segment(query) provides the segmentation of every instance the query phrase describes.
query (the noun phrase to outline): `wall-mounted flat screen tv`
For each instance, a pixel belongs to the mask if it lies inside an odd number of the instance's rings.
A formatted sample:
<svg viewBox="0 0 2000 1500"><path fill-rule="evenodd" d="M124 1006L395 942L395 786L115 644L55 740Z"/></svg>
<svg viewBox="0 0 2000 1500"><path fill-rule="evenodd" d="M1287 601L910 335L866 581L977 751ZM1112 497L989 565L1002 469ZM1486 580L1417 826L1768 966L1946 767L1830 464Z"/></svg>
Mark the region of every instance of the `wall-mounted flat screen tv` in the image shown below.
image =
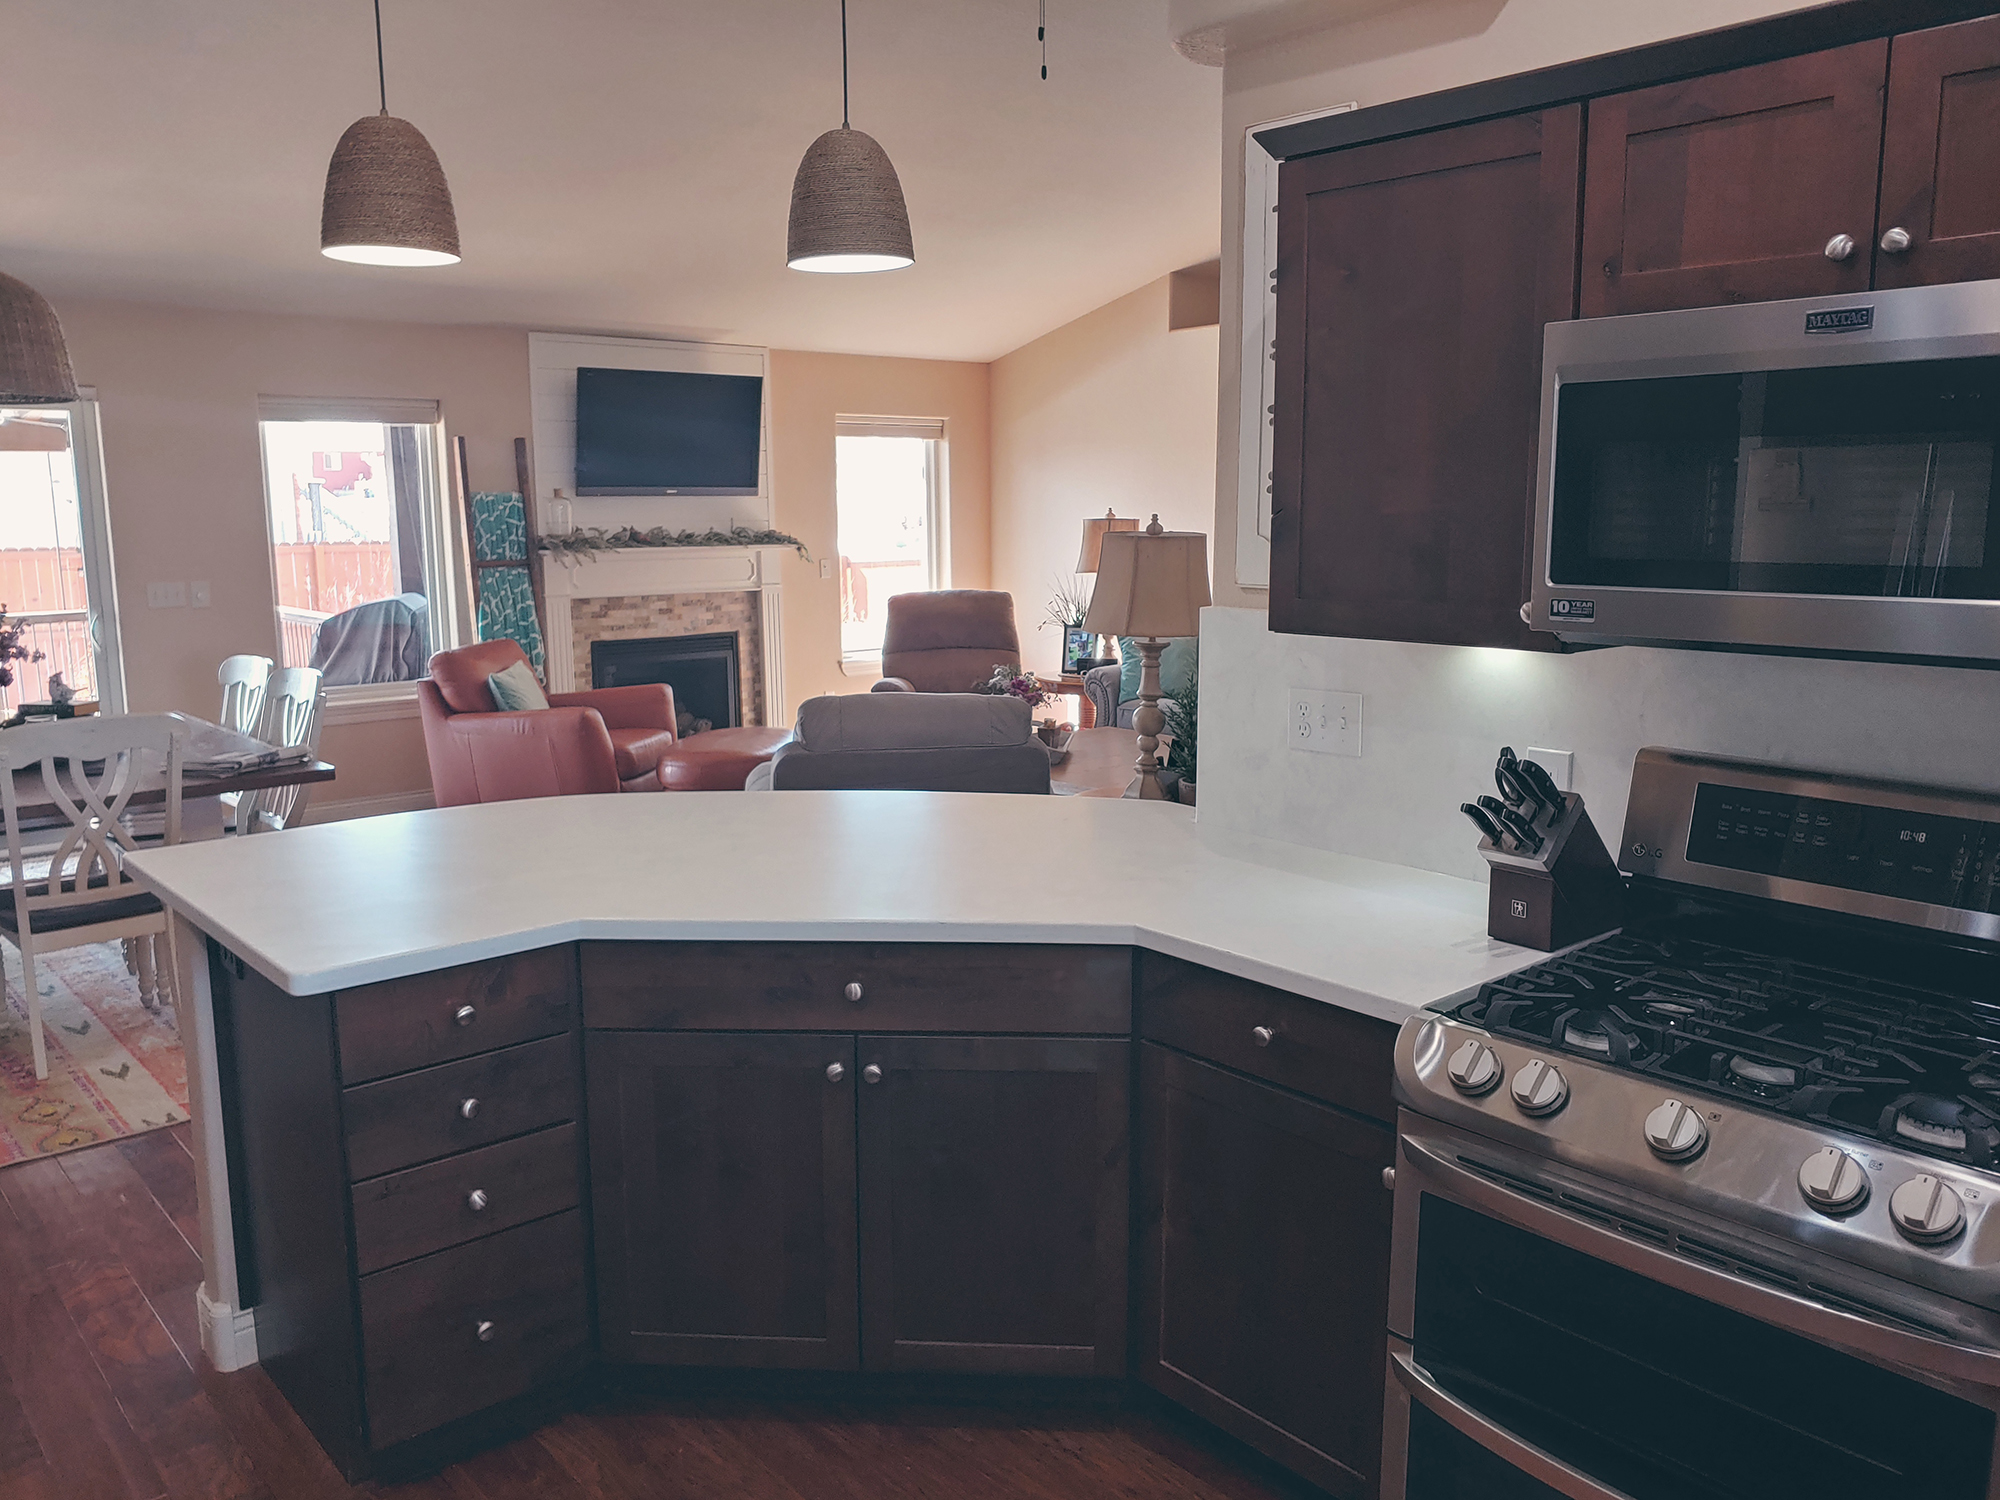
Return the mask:
<svg viewBox="0 0 2000 1500"><path fill-rule="evenodd" d="M579 367L577 375L575 492L580 496L753 495L758 492L762 386L761 377Z"/></svg>

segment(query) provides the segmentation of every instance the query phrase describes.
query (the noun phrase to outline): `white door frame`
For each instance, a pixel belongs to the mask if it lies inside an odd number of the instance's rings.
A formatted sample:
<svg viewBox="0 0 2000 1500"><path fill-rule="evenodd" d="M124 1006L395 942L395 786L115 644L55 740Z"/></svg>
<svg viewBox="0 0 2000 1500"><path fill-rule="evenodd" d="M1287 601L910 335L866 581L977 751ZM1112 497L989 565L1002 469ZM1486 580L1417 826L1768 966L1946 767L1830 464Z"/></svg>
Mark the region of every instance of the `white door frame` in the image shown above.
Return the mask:
<svg viewBox="0 0 2000 1500"><path fill-rule="evenodd" d="M74 464L79 501L80 541L83 556L89 623L94 646L100 713L121 715L128 709L122 657L122 639L113 558L112 534L102 453L99 408L95 388L81 387L78 401L63 407L70 415Z"/></svg>

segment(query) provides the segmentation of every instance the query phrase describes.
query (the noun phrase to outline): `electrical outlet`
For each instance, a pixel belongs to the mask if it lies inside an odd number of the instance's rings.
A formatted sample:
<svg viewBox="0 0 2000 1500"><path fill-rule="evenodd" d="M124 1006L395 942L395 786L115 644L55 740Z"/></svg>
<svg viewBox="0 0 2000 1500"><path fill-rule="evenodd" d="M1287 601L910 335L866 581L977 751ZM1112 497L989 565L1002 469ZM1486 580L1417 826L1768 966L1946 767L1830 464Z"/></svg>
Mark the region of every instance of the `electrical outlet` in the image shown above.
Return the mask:
<svg viewBox="0 0 2000 1500"><path fill-rule="evenodd" d="M150 608L165 608L184 607L188 604L187 585L183 582L149 582L147 586L147 603Z"/></svg>
<svg viewBox="0 0 2000 1500"><path fill-rule="evenodd" d="M1293 748L1310 752L1358 757L1361 753L1360 727L1361 694L1296 688L1290 692L1287 738Z"/></svg>
<svg viewBox="0 0 2000 1500"><path fill-rule="evenodd" d="M1569 751L1529 747L1520 754L1522 759L1535 761L1547 771L1559 789L1566 792L1573 790L1574 768L1574 753Z"/></svg>
<svg viewBox="0 0 2000 1500"><path fill-rule="evenodd" d="M206 580L200 580L189 583L189 603L192 608L208 608L211 604L211 589L210 582Z"/></svg>

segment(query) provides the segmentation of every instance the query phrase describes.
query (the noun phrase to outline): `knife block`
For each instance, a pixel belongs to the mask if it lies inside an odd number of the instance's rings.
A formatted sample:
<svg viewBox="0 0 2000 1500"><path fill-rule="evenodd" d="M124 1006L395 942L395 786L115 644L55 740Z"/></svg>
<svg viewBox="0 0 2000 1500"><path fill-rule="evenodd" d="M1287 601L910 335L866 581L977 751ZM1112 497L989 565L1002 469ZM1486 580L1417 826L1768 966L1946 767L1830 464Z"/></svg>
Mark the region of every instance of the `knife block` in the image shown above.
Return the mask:
<svg viewBox="0 0 2000 1500"><path fill-rule="evenodd" d="M1483 837L1478 847L1489 866L1489 937L1545 952L1565 948L1614 929L1622 923L1624 880L1589 818L1579 794L1566 793L1564 814L1549 832L1542 852L1532 857L1500 849Z"/></svg>

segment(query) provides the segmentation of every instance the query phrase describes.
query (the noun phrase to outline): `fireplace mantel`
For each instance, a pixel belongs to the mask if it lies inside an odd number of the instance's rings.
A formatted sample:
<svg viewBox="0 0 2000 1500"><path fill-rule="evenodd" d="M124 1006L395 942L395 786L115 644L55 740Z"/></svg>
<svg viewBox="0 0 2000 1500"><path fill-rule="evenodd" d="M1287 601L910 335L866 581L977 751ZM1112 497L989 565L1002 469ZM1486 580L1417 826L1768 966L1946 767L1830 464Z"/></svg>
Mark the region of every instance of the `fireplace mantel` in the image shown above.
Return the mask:
<svg viewBox="0 0 2000 1500"><path fill-rule="evenodd" d="M738 591L758 594L766 721L777 725L790 722L783 677L781 590L783 557L792 549L781 546L675 547L611 549L569 562L554 554L542 554L544 593L548 609L548 685L551 691L565 692L589 685L575 682L575 671L567 646L571 636L571 602L578 599Z"/></svg>

